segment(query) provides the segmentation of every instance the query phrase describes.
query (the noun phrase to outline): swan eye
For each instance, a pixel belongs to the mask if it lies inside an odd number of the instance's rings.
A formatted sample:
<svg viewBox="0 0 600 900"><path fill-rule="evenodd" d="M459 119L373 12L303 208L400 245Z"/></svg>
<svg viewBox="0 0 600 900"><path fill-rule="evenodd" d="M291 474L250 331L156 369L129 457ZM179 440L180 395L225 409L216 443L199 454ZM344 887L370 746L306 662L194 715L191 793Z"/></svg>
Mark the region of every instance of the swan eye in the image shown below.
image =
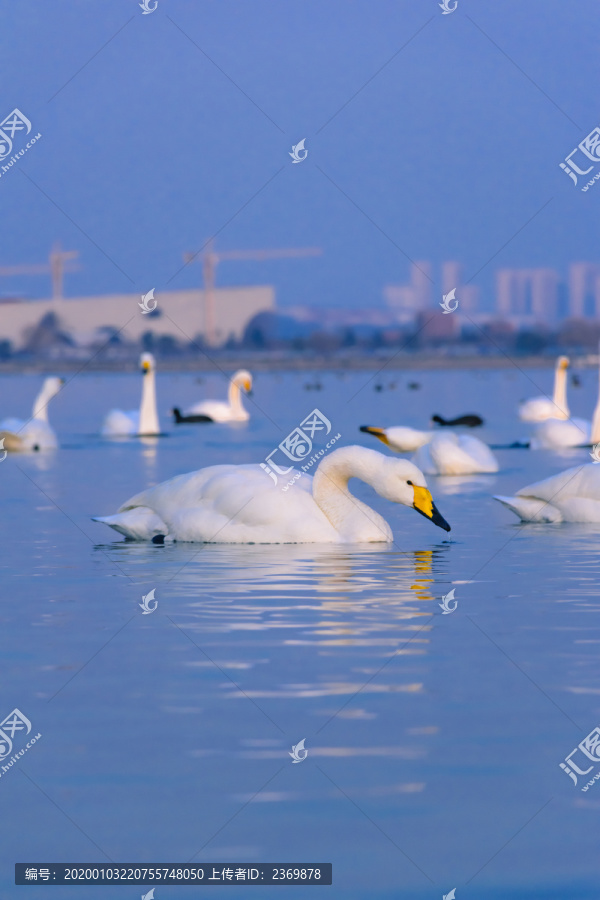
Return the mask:
<svg viewBox="0 0 600 900"><path fill-rule="evenodd" d="M413 486L413 482L411 480L407 480L407 485Z"/></svg>

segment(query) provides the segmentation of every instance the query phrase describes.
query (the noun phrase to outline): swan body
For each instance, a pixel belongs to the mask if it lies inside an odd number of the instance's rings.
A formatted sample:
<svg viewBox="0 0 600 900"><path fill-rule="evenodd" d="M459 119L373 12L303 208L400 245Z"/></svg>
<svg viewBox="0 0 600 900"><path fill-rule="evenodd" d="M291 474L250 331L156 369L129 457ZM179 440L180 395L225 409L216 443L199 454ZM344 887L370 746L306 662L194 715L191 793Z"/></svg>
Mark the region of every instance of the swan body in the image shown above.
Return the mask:
<svg viewBox="0 0 600 900"><path fill-rule="evenodd" d="M247 392L252 389L252 376L247 370L239 370L233 376L230 382L228 392L228 401L203 401L192 406L181 414L178 409L173 410L174 417L176 422L214 422L218 423L246 421L250 418L249 414L242 404L241 392L242 388Z"/></svg>
<svg viewBox="0 0 600 900"><path fill-rule="evenodd" d="M600 523L600 466L591 463L569 469L537 483L524 487L514 497L498 496L494 498L510 509L524 522L551 523L569 522Z"/></svg>
<svg viewBox="0 0 600 900"><path fill-rule="evenodd" d="M569 419L569 410L566 397L567 375L567 370L569 366L569 361L568 357L560 356L557 361L555 369L554 391L553 399L543 396L532 398L521 403L518 409L519 418L524 422L538 423L553 418L564 420Z"/></svg>
<svg viewBox="0 0 600 900"><path fill-rule="evenodd" d="M8 418L0 422L0 440L4 440L3 448L10 452L22 452L43 450L56 448L58 444L56 435L49 423L47 409L49 401L58 394L64 382L63 378L53 377L47 377L44 382L41 390L34 403L31 418L27 420L21 420L17 418Z"/></svg>
<svg viewBox="0 0 600 900"><path fill-rule="evenodd" d="M558 449L593 444L600 442L600 367L599 370L599 382L598 399L591 421L573 417L565 421L555 418L549 419L537 425L530 445L532 449Z"/></svg>
<svg viewBox="0 0 600 900"><path fill-rule="evenodd" d="M361 426L360 431L365 433L372 434L393 450L397 452L414 452L427 443L433 438L435 432L420 431L409 427L401 426L397 426L386 428L380 428L369 426Z"/></svg>
<svg viewBox="0 0 600 900"><path fill-rule="evenodd" d="M131 540L171 540L218 543L327 543L392 542L392 529L382 516L352 495L348 488L348 479L356 477L368 483L384 498L413 508L447 531L450 527L435 507L422 473L410 461L393 459L367 448L351 446L335 450L320 462L313 478L305 474L289 493L283 493L258 464L213 466L174 478L140 493L125 502L116 515L93 519L108 525Z"/></svg>
<svg viewBox="0 0 600 900"><path fill-rule="evenodd" d="M485 473L496 473L499 468L498 461L488 446L482 441L470 435L460 435L451 432L442 434L437 434L426 444L417 451L412 460L425 474L434 475L452 476Z"/></svg>
<svg viewBox="0 0 600 900"><path fill-rule="evenodd" d="M157 411L155 377L156 364L154 356L150 353L143 353L140 358L140 365L143 377L141 402L139 410L127 411L115 409L110 411L105 417L101 431L103 436L112 437L123 436L156 435L160 434L160 428Z"/></svg>
<svg viewBox="0 0 600 900"><path fill-rule="evenodd" d="M412 460L426 475L462 475L482 473L498 472L498 462L489 447L479 439L468 435L457 435L452 432L422 432L403 427L393 427L384 429L364 426L359 430L372 434L396 452L408 452L417 450Z"/></svg>
<svg viewBox="0 0 600 900"><path fill-rule="evenodd" d="M577 418L566 420L551 418L538 424L534 431L530 445L531 449L556 449L574 447L589 444L591 435L592 423L588 420Z"/></svg>

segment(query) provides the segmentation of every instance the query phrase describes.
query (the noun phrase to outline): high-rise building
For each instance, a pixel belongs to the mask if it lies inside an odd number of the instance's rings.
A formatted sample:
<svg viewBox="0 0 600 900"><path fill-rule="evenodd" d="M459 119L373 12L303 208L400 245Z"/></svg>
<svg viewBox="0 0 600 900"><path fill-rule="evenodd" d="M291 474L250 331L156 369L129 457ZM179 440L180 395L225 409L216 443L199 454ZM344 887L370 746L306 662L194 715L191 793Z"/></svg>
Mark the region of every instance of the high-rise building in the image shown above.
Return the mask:
<svg viewBox="0 0 600 900"><path fill-rule="evenodd" d="M547 322L555 322L558 317L559 276L556 270L548 268L533 268L531 269L499 269L496 274L496 306L498 314L502 318L524 323Z"/></svg>
<svg viewBox="0 0 600 900"><path fill-rule="evenodd" d="M573 318L600 318L600 265L584 262L578 262L570 264L569 271L569 316Z"/></svg>
<svg viewBox="0 0 600 900"><path fill-rule="evenodd" d="M427 261L418 261L411 264L411 279L408 285L388 285L384 287L384 298L387 304L396 314L400 322L409 323L414 321L418 313L430 307L432 303L432 289L433 283L431 275L431 264Z"/></svg>
<svg viewBox="0 0 600 900"><path fill-rule="evenodd" d="M468 314L477 312L479 302L480 290L477 286L463 283L463 267L461 263L454 261L442 262L442 293L446 294L453 289L457 289L455 296L459 303L458 313Z"/></svg>

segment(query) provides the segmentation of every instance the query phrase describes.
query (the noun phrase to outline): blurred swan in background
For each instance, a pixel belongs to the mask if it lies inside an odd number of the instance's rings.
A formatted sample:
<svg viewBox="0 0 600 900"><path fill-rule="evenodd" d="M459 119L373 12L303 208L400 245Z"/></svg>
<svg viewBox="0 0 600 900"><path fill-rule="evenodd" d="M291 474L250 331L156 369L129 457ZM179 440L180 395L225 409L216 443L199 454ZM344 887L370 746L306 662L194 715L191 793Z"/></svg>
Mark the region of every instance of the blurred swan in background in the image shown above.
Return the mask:
<svg viewBox="0 0 600 900"><path fill-rule="evenodd" d="M140 493L124 503L115 515L93 519L108 525L131 540L152 540L161 544L164 539L218 543L336 543L393 542L391 527L382 516L351 494L348 488L348 480L354 476L371 485L381 497L414 509L448 532L450 528L435 506L422 472L411 462L387 457L373 450L356 446L335 449L321 461L313 478L305 474L289 493L284 494L258 464L213 466L179 476Z"/></svg>
<svg viewBox="0 0 600 900"><path fill-rule="evenodd" d="M0 440L4 440L3 449L10 452L24 452L57 448L58 444L56 435L49 423L47 408L49 401L58 394L64 384L64 379L57 377L47 377L44 382L41 390L35 400L33 406L31 420L22 420L15 418L8 418L0 422Z"/></svg>
<svg viewBox="0 0 600 900"><path fill-rule="evenodd" d="M549 523L571 522L600 523L600 466L589 463L584 465L572 468L534 484L524 487L513 497L499 495L494 498L510 509L524 522Z"/></svg>
<svg viewBox="0 0 600 900"><path fill-rule="evenodd" d="M569 410L566 397L567 379L567 372L569 365L569 359L561 355L557 360L555 368L554 388L553 399L543 396L532 398L519 404L518 414L521 421L538 423L551 418L565 420L569 418Z"/></svg>
<svg viewBox="0 0 600 900"><path fill-rule="evenodd" d="M496 458L488 446L483 441L470 435L458 435L452 432L420 432L406 427L376 428L369 426L362 426L360 431L372 434L396 452L407 452L417 450L412 460L425 474L438 475L461 475L497 472L499 467Z"/></svg>
<svg viewBox="0 0 600 900"><path fill-rule="evenodd" d="M177 407L172 410L176 423L213 422L217 423L247 421L250 417L242 403L241 392L242 388L248 393L252 388L252 376L247 370L239 370L233 376L229 384L228 401L203 401L190 407L182 413Z"/></svg>
<svg viewBox="0 0 600 900"><path fill-rule="evenodd" d="M116 409L109 412L104 420L101 432L103 436L122 436L155 435L160 434L160 429L156 401L156 395L155 376L156 364L154 356L150 353L144 352L140 358L140 365L142 373L142 396L139 410L125 411Z"/></svg>
<svg viewBox="0 0 600 900"><path fill-rule="evenodd" d="M530 445L532 449L558 449L592 444L600 442L600 383L597 403L591 421L573 417L566 421L556 418L548 419L535 428Z"/></svg>

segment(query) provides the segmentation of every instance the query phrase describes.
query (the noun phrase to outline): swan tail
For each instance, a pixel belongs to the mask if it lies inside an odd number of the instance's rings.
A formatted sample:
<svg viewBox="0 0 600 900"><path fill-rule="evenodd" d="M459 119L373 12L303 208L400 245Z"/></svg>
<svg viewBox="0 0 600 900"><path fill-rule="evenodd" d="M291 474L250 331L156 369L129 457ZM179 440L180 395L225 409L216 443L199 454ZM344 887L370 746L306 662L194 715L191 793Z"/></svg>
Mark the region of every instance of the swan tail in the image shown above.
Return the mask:
<svg viewBox="0 0 600 900"><path fill-rule="evenodd" d="M134 540L138 541L151 540L158 536L167 536L169 531L168 527L154 511L147 507L136 507L107 517L93 517L92 520L107 525L124 536L129 540Z"/></svg>
<svg viewBox="0 0 600 900"><path fill-rule="evenodd" d="M549 503L539 498L533 498L518 496L509 497L497 495L494 498L516 514L522 522L556 523L564 521L560 511Z"/></svg>

